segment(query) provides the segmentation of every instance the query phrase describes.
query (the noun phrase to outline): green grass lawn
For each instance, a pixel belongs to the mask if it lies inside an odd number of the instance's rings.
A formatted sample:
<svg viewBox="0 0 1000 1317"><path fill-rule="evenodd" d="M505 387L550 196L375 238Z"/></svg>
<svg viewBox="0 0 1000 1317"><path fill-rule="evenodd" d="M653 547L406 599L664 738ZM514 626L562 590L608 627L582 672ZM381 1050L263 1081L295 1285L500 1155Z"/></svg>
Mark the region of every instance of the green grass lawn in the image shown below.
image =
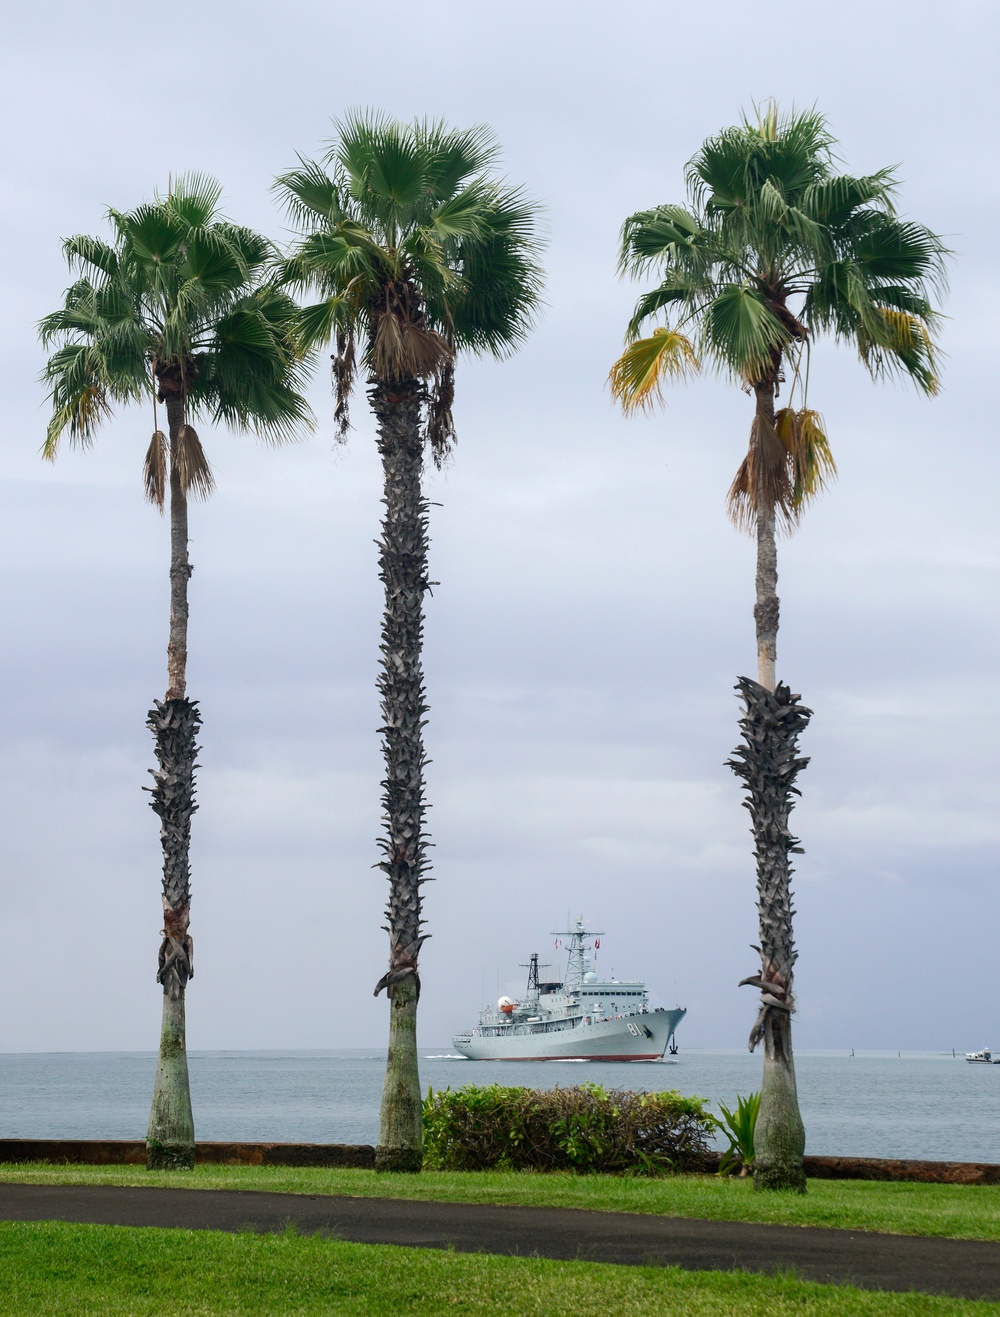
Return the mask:
<svg viewBox="0 0 1000 1317"><path fill-rule="evenodd" d="M143 1167L11 1164L0 1166L0 1182L156 1185L412 1199L581 1208L796 1225L807 1225L958 1238L1000 1240L1000 1186L967 1186L812 1180L807 1195L755 1193L749 1181L712 1176L681 1176L653 1179L556 1173L504 1172L425 1172L417 1176L383 1175L372 1171L308 1168L200 1166L193 1172L147 1172Z"/></svg>
<svg viewBox="0 0 1000 1317"><path fill-rule="evenodd" d="M363 1245L292 1235L260 1235L43 1223L0 1223L0 1312L25 1317L94 1317L189 1317L220 1314L267 1314L296 1317L300 1314L355 1314L365 1317L459 1313L578 1315L582 1316L690 1314L699 1317L840 1317L844 1314L884 1315L997 1313L995 1304L913 1295L891 1294L738 1273L695 1273L673 1268L642 1268Z"/></svg>

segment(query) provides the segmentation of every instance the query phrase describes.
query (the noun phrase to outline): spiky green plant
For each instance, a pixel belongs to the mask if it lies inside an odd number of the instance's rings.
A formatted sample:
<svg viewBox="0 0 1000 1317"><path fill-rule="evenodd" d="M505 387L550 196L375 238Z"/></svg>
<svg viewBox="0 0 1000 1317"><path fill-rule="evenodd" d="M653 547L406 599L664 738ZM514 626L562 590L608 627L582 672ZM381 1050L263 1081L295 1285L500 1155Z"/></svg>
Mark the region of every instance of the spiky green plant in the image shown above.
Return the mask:
<svg viewBox="0 0 1000 1317"><path fill-rule="evenodd" d="M728 1138L729 1146L720 1159L719 1175L729 1174L738 1164L742 1176L753 1172L755 1157L755 1131L760 1103L760 1092L754 1092L744 1097L738 1094L735 1112L720 1101L719 1106L722 1118L716 1120L716 1125Z"/></svg>

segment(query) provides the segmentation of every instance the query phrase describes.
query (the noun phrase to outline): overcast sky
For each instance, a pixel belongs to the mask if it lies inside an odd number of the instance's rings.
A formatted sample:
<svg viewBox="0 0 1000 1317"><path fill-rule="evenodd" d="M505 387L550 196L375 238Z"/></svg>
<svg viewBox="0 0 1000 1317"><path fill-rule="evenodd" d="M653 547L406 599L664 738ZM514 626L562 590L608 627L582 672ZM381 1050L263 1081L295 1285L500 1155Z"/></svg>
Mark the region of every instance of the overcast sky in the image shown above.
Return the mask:
<svg viewBox="0 0 1000 1317"><path fill-rule="evenodd" d="M648 981L655 1004L687 1006L681 1047L742 1047L756 1008L737 980L756 970L754 869L739 784L723 763L738 738L734 678L754 671L753 544L727 524L723 497L746 446L752 403L739 389L708 376L672 393L662 414L628 422L614 412L604 383L638 289L615 278L617 231L632 210L684 198L683 166L704 139L767 98L824 112L852 172L899 163L901 211L941 233L953 251L941 397L871 383L851 354L824 343L813 355L811 402L824 413L840 476L780 552L778 671L815 711L793 827L806 846L795 876L799 1047L970 1048L1000 1043L998 817L996 333L998 172L995 165L997 6L920 0L787 6L531 0L346 4L339 0L75 4L54 1L8 13L4 34L3 431L0 499L3 722L0 737L0 1051L154 1048L162 996L154 978L160 923L158 826L141 789L153 759L145 712L165 688L168 526L142 499L140 470L152 423L144 408L116 415L92 451L39 460L47 414L35 326L68 285L59 240L75 232L105 232L106 207L132 208L185 169L217 175L230 218L285 238L269 184L297 155L321 153L335 117L354 107L492 126L504 148L504 171L547 208L547 308L514 361L459 362L455 461L430 479L433 597L427 603L428 791L436 882L426 890L421 1043L431 1051L474 1022L482 998L520 989L529 952L548 950L569 912L604 930L598 967ZM328 380L312 386L318 433L283 451L204 426L218 493L193 509L189 691L205 717L192 855L197 974L188 993L191 1048L383 1046L386 1000L371 993L387 962L378 856L380 762L375 677L381 597L376 564L381 479L363 393L347 447L334 446Z"/></svg>

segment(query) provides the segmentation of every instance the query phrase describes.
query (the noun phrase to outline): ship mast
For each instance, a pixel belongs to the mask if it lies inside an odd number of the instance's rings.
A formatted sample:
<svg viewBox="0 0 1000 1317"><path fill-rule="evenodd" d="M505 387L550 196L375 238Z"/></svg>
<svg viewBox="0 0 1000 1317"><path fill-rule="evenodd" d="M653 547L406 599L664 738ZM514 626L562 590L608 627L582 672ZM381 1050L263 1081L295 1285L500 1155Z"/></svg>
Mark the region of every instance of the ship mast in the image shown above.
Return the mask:
<svg viewBox="0 0 1000 1317"><path fill-rule="evenodd" d="M595 936L603 936L603 930L586 930L582 916L574 921L575 927L567 933L557 929L552 931L552 936L569 938L568 960L564 986L565 993L579 992L582 987L586 970L584 952L592 950L592 946L585 945L585 939Z"/></svg>
<svg viewBox="0 0 1000 1317"><path fill-rule="evenodd" d="M539 952L531 953L528 963L521 963L520 967L529 969L526 993L526 998L537 998L540 993L539 968L548 968L548 963L539 966Z"/></svg>

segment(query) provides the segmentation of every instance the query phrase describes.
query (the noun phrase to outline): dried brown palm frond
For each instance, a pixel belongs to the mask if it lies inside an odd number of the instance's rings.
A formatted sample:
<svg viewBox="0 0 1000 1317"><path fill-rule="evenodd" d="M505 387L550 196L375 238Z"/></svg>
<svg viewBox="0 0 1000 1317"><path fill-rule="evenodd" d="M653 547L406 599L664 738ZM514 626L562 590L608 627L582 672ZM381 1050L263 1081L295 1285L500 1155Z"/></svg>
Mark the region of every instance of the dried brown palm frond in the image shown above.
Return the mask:
<svg viewBox="0 0 1000 1317"><path fill-rule="evenodd" d="M180 427L173 452L173 459L179 474L182 488L185 494L192 494L196 497L207 498L215 488L215 484L211 469L197 433L191 425L185 424Z"/></svg>
<svg viewBox="0 0 1000 1317"><path fill-rule="evenodd" d="M454 357L453 349L444 336L436 331L410 321L405 321L403 329L405 350L412 365L413 374L420 378L428 378L439 373L445 365L453 361Z"/></svg>
<svg viewBox="0 0 1000 1317"><path fill-rule="evenodd" d="M454 360L451 356L436 372L428 401L427 426L427 438L431 448L435 465L440 470L456 440L452 409L454 398Z"/></svg>
<svg viewBox="0 0 1000 1317"><path fill-rule="evenodd" d="M153 434L145 457L143 471L145 497L162 512L164 505L167 476L166 472L167 438L158 428Z"/></svg>
<svg viewBox="0 0 1000 1317"><path fill-rule="evenodd" d="M339 331L336 340L336 351L332 358L332 373L336 403L334 412L335 436L338 442L345 442L350 427L349 414L349 400L353 387L356 371L355 341L353 333Z"/></svg>
<svg viewBox="0 0 1000 1317"><path fill-rule="evenodd" d="M382 380L425 379L435 374L453 355L448 343L441 334L389 310L378 319L373 339L370 356L375 375Z"/></svg>
<svg viewBox="0 0 1000 1317"><path fill-rule="evenodd" d="M735 476L727 497L727 511L734 525L752 534L756 528L758 508L771 507L781 528L788 534L795 528L807 503L825 488L837 471L819 413L810 409L783 408L777 412L773 427L759 415L753 423L748 451Z"/></svg>
<svg viewBox="0 0 1000 1317"><path fill-rule="evenodd" d="M404 358L402 326L399 318L391 313L387 313L379 317L372 340L370 353L375 374L379 379L392 380L400 379L411 373L407 368L408 363Z"/></svg>
<svg viewBox="0 0 1000 1317"><path fill-rule="evenodd" d="M727 511L736 527L751 533L756 528L758 508L771 506L787 523L791 508L791 486L786 452L774 428L765 418L758 416L753 421L748 451L735 476L727 497Z"/></svg>

